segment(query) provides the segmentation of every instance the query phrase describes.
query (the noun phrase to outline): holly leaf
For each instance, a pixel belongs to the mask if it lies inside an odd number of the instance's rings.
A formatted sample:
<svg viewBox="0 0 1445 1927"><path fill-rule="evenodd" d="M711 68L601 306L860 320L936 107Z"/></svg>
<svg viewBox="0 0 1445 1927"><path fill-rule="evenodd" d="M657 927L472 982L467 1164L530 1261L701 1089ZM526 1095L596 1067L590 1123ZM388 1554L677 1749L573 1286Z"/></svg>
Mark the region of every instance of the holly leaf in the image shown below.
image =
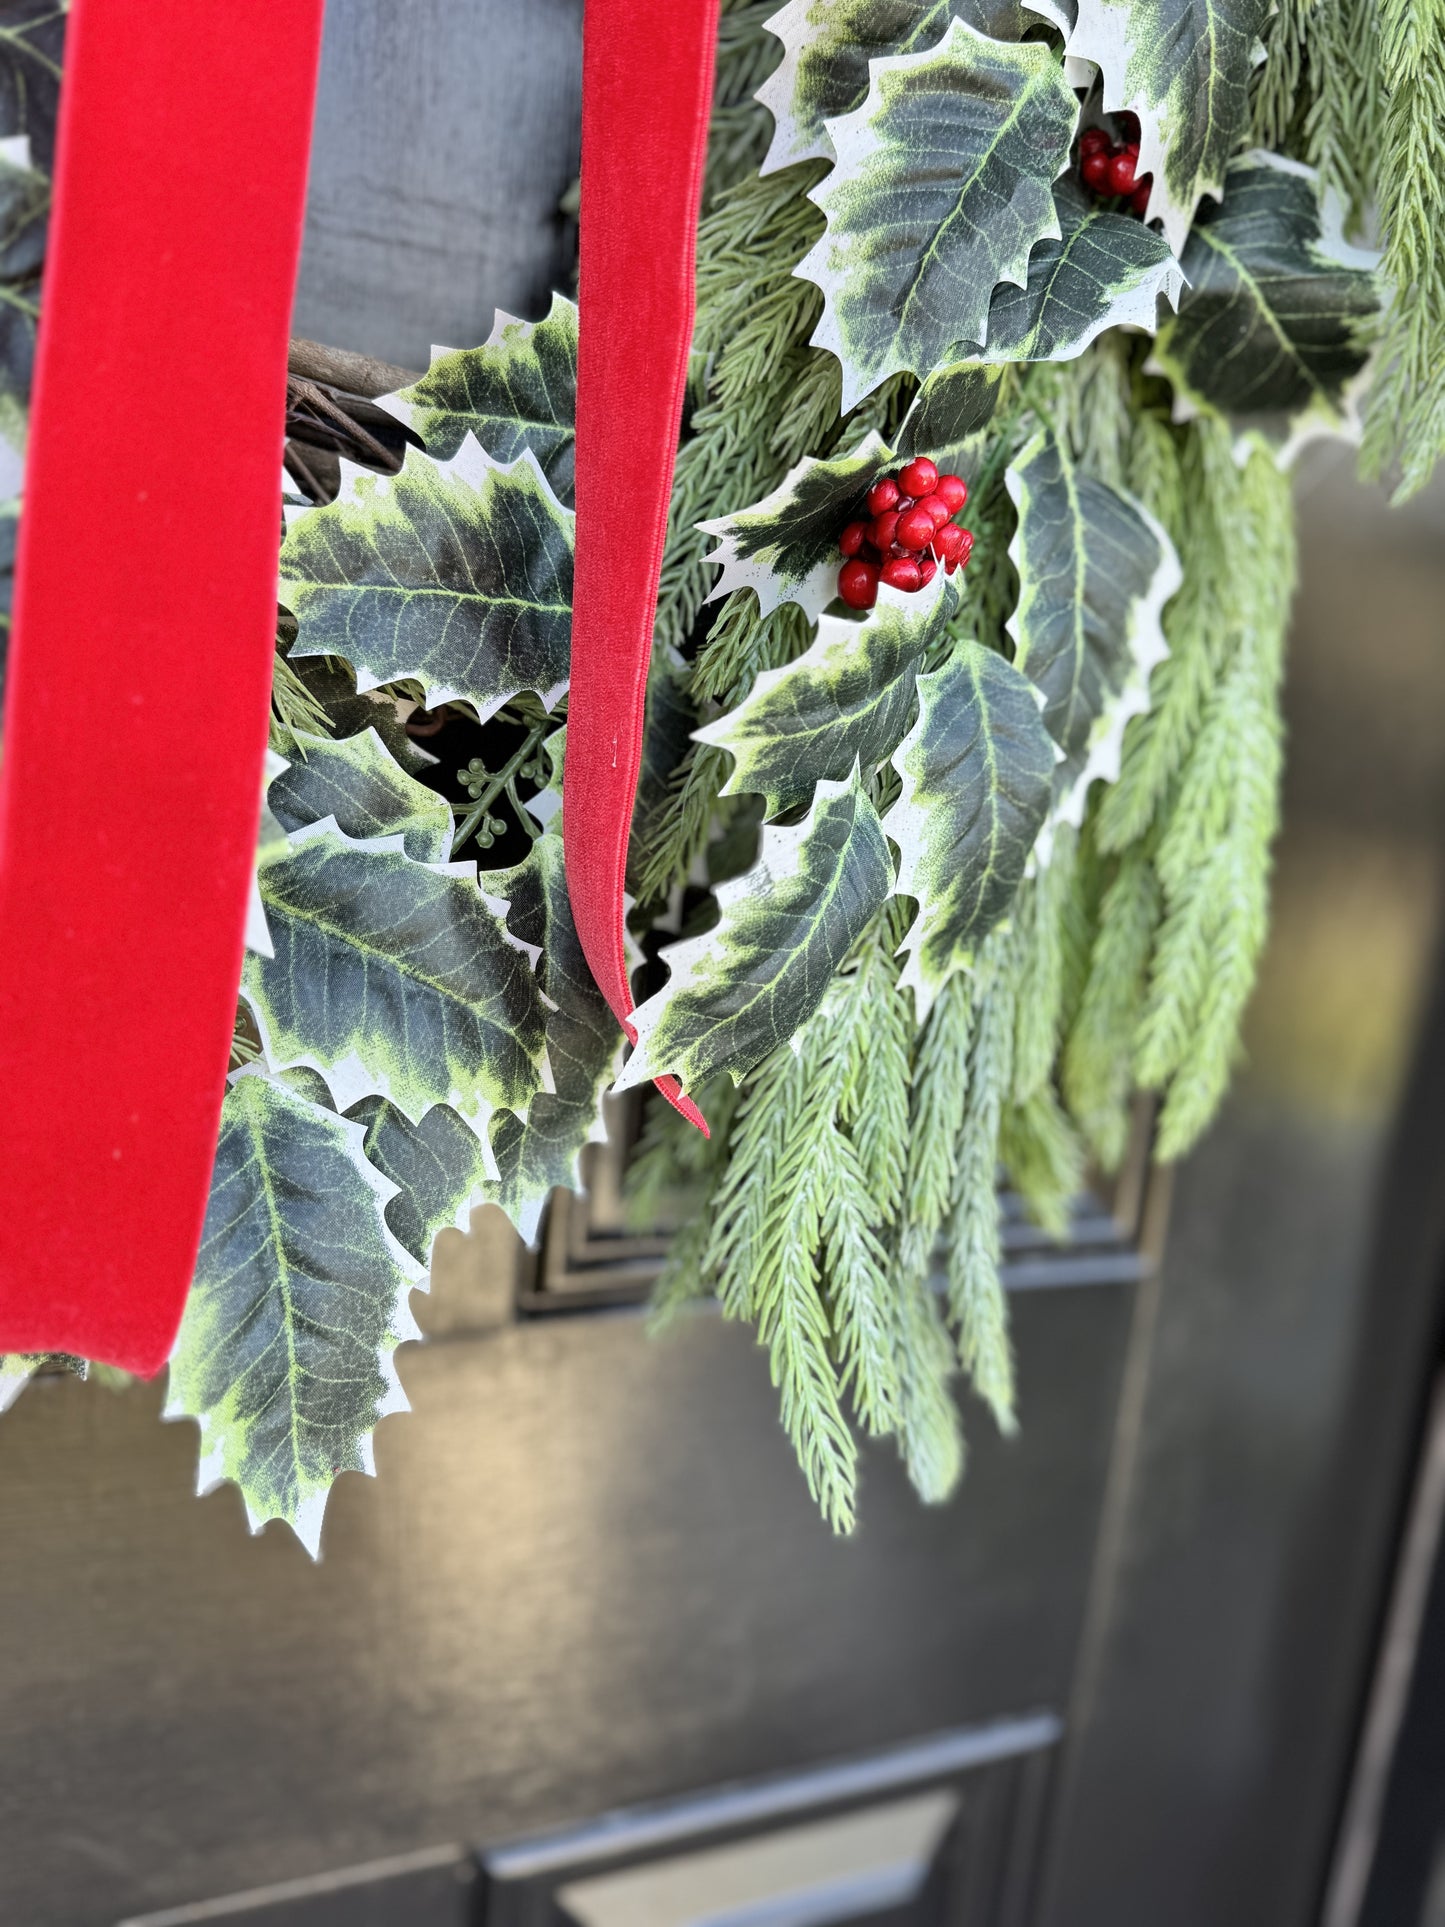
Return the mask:
<svg viewBox="0 0 1445 1927"><path fill-rule="evenodd" d="M11 631L15 557L18 534L20 501L16 498L0 504L0 700L3 698Z"/></svg>
<svg viewBox="0 0 1445 1927"><path fill-rule="evenodd" d="M572 578L572 514L556 500L530 449L506 468L493 462L470 436L450 463L439 463L409 448L400 474L382 477L345 462L338 500L291 514L281 552L281 599L297 618L299 632L290 657L339 656L355 666L359 691L403 679L420 682L427 708L458 699L472 703L482 721L521 690L535 691L550 708L565 687L569 661Z"/></svg>
<svg viewBox="0 0 1445 1927"><path fill-rule="evenodd" d="M871 60L918 52L935 46L952 18L961 19L999 40L1021 39L1029 18L1016 0L876 0L791 0L764 25L783 45L779 66L754 96L773 115L774 135L760 172L765 175L806 159L835 157L826 122L856 110L868 96Z"/></svg>
<svg viewBox="0 0 1445 1927"><path fill-rule="evenodd" d="M899 951L909 956L899 982L913 986L920 1023L948 978L971 963L976 946L1008 910L1048 811L1058 753L1042 716L1040 697L1028 679L1001 656L966 638L942 668L919 679L920 714L893 762L902 779L901 793L882 824L901 852L896 893L917 899L919 911Z"/></svg>
<svg viewBox="0 0 1445 1927"><path fill-rule="evenodd" d="M18 451L24 447L34 360L40 296L40 271L44 258L50 200L49 182L42 174L0 152L0 433ZM2 145L24 149L29 144L24 139Z"/></svg>
<svg viewBox="0 0 1445 1927"><path fill-rule="evenodd" d="M357 841L400 834L406 855L421 864L440 864L449 860L454 829L453 812L443 797L418 782L397 763L373 727L340 741L305 733L292 733L298 753L269 784L268 805L284 832L293 831L332 816L342 834Z"/></svg>
<svg viewBox="0 0 1445 1927"><path fill-rule="evenodd" d="M722 1070L738 1080L792 1036L818 1007L834 974L893 888L892 865L880 822L856 772L841 783L819 782L809 814L794 827L765 826L755 867L717 888L719 919L714 928L662 951L672 973L667 984L632 1013L638 1043L615 1087L621 1091L670 1072L678 1076L685 1090L695 1091Z"/></svg>
<svg viewBox="0 0 1445 1927"><path fill-rule="evenodd" d="M346 1115L362 1127L365 1157L397 1190L384 1209L387 1225L402 1247L419 1263L428 1265L436 1235L442 1228L470 1229L471 1206L482 1201L483 1186L494 1173L484 1141L452 1108L436 1105L414 1123L386 1100L373 1095L348 1108Z"/></svg>
<svg viewBox="0 0 1445 1927"><path fill-rule="evenodd" d="M48 175L53 171L57 111L67 12L66 6L54 0L7 0L0 30L0 138L27 137L33 166Z"/></svg>
<svg viewBox="0 0 1445 1927"><path fill-rule="evenodd" d="M625 1036L596 985L576 935L564 873L562 836L556 828L535 841L527 858L513 869L489 873L489 883L509 899L508 928L519 941L538 952L537 977L549 1007L546 1020L546 1047L555 1089L534 1096L524 1116L503 1113L492 1124L491 1147L499 1173L487 1194L506 1211L527 1243L535 1242L542 1209L553 1188L581 1189L579 1156L584 1144L605 1140L603 1097L620 1069Z"/></svg>
<svg viewBox="0 0 1445 1927"><path fill-rule="evenodd" d="M1373 255L1346 245L1334 196L1322 209L1315 172L1277 155L1255 152L1230 167L1223 203L1201 210L1182 256L1188 284L1176 317L1160 334L1154 356L1187 404L1295 448L1308 435L1348 430L1352 413L1346 388L1368 359L1364 333L1380 307Z"/></svg>
<svg viewBox="0 0 1445 1927"><path fill-rule="evenodd" d="M1076 357L1107 328L1126 325L1154 333L1161 297L1172 306L1178 302L1183 276L1163 236L1134 217L1098 206L1070 177L1056 183L1053 192L1060 234L1040 241L1030 256L1026 284L1021 288L1002 284L995 292L989 314L987 345L977 350L979 358L994 363L1068 360Z"/></svg>
<svg viewBox="0 0 1445 1927"><path fill-rule="evenodd" d="M1047 426L1029 443L1006 474L1006 488L1018 511L1017 530L1009 551L1020 580L1018 603L1007 625L1015 641L1014 665L1043 693L1045 724L1064 756L1054 777L1055 813L1062 822L1081 823L1089 787L1095 779L1116 780L1126 722L1148 708L1150 678L1168 652L1161 619L1163 606L1181 587L1182 572L1173 543L1154 517L1134 498L1079 468L1061 439Z"/></svg>
<svg viewBox="0 0 1445 1927"><path fill-rule="evenodd" d="M923 383L899 431L899 457L905 460L917 454L928 454L947 472L950 457L991 422L997 404L1000 370L969 361L945 364Z"/></svg>
<svg viewBox="0 0 1445 1927"><path fill-rule="evenodd" d="M242 984L273 1069L304 1064L321 1073L342 1111L368 1095L384 1096L415 1122L435 1104L448 1104L480 1131L494 1109L524 1109L545 1081L544 1012L528 956L505 932L501 906L481 895L472 864L427 865L406 856L400 836L355 843L328 820L292 832L279 852L262 854L259 883L275 955L246 957Z"/></svg>
<svg viewBox="0 0 1445 1927"><path fill-rule="evenodd" d="M239 1486L253 1532L273 1518L284 1519L316 1557L325 1505L335 1477L344 1470L374 1472L372 1433L382 1415L408 1408L392 1356L398 1343L420 1336L409 1307L409 1292L426 1284L425 1273L398 1245L383 1216L393 1188L362 1154L363 1129L254 1070L237 1073L227 1091L196 1273L171 1363L165 1418L195 1417L201 1428L200 1494L229 1479Z"/></svg>
<svg viewBox="0 0 1445 1927"><path fill-rule="evenodd" d="M498 310L492 333L481 347L465 350L434 349L428 373L380 403L422 437L429 455L440 460L455 457L469 431L496 462L509 463L530 448L559 501L570 509L574 500L574 436L578 339L576 304L554 292L549 313L540 323L523 322Z"/></svg>
<svg viewBox="0 0 1445 1927"><path fill-rule="evenodd" d="M722 795L750 792L765 797L769 817L808 801L817 781L845 779L857 761L866 772L889 757L907 732L915 710L917 671L925 653L947 639L948 625L960 605L956 585L940 571L926 588L912 595L881 586L877 604L863 622L822 616L814 643L794 662L759 675L747 697L733 710L695 733L698 741L729 750L735 761Z"/></svg>
<svg viewBox="0 0 1445 1927"><path fill-rule="evenodd" d="M838 165L810 195L827 217L827 230L795 271L823 289L825 310L812 340L840 359L844 412L894 372L907 369L925 376L948 359L956 343L986 343L990 302L1001 280L1024 284L1031 248L1060 230L1050 186L1066 164L1078 105L1055 54L1042 43L1011 44L989 38L956 19L936 50L874 61L868 98L857 111L830 124Z"/></svg>
<svg viewBox="0 0 1445 1927"><path fill-rule="evenodd" d="M836 594L836 576L842 560L836 543L843 524L862 512L867 489L895 460L893 452L873 430L851 455L825 460L805 457L770 495L738 513L698 523L699 530L720 538L719 546L704 559L720 565L720 575L708 600L716 600L740 588L754 588L764 616L787 600L797 603L813 619Z"/></svg>
<svg viewBox="0 0 1445 1927"><path fill-rule="evenodd" d="M1066 50L1071 59L1092 62L1102 73L1104 111L1136 113L1142 129L1137 174L1154 176L1146 220L1160 219L1170 248L1179 256L1201 196L1221 196L1227 167L1244 136L1249 120L1249 81L1260 54L1259 37L1273 0L1076 0L1071 24L1056 6L1043 9L1067 30Z"/></svg>

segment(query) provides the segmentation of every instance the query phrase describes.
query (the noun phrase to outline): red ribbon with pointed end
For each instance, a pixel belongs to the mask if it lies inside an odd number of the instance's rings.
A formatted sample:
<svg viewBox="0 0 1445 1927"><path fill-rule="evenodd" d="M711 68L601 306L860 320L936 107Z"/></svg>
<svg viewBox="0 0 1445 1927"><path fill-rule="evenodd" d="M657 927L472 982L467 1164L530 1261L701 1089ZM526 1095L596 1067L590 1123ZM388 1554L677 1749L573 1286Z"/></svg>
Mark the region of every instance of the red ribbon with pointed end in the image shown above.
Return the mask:
<svg viewBox="0 0 1445 1927"><path fill-rule="evenodd" d="M225 1084L257 831L272 670L287 337L301 236L322 0L73 0L67 36L56 178L19 550L0 777L0 1147L8 1190L0 1222L0 1351L63 1350L150 1374L168 1357L194 1268Z"/></svg>
<svg viewBox="0 0 1445 1927"><path fill-rule="evenodd" d="M718 0L585 0L579 356L576 434L576 549L571 674L565 759L563 829L569 894L579 938L598 986L635 1043L624 935L624 881L628 840L642 751L647 673L693 322L695 240L711 98ZM657 1086L682 1114L707 1131L697 1108L669 1077Z"/></svg>

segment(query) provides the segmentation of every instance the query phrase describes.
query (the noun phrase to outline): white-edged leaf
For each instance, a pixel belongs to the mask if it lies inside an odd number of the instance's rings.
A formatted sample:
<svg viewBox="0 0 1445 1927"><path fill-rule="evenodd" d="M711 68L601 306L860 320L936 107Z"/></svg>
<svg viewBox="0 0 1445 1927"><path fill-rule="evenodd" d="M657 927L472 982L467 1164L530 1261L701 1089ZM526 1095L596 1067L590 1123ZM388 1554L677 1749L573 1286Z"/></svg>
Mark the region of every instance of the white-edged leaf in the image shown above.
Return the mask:
<svg viewBox="0 0 1445 1927"><path fill-rule="evenodd" d="M428 371L410 386L381 399L379 404L420 434L431 457L444 461L457 454L468 431L497 462L509 463L530 448L560 502L573 506L577 344L577 307L563 295L554 292L548 315L538 323L528 323L497 310L493 331L481 347L463 350L434 349Z"/></svg>
<svg viewBox="0 0 1445 1927"><path fill-rule="evenodd" d="M920 713L916 725L892 760L902 779L902 792L883 820L884 830L901 850L896 893L916 898L920 909L899 950L908 957L899 984L913 987L920 1023L948 978L970 965L977 945L1007 912L1046 817L1059 753L1043 720L1041 696L1028 679L1001 656L966 638L942 668L919 679Z"/></svg>
<svg viewBox="0 0 1445 1927"><path fill-rule="evenodd" d="M809 814L795 826L763 828L759 859L751 870L718 886L719 922L710 930L661 952L672 973L667 984L632 1013L639 1041L617 1085L619 1091L672 1072L690 1092L723 1070L739 1079L790 1038L819 1005L838 967L889 895L893 881L892 864L877 814L856 773L842 783L819 782Z"/></svg>
<svg viewBox="0 0 1445 1927"><path fill-rule="evenodd" d="M363 1155L363 1130L253 1069L236 1073L227 1090L197 1270L172 1358L166 1418L194 1417L201 1428L199 1493L230 1479L239 1487L253 1532L273 1518L284 1519L316 1557L326 1502L335 1477L346 1469L373 1473L372 1432L387 1412L408 1409L392 1358L398 1343L420 1336L409 1308L409 1292L426 1284L425 1271L405 1253L387 1228L383 1211L394 1189Z"/></svg>
<svg viewBox="0 0 1445 1927"><path fill-rule="evenodd" d="M423 785L401 767L373 727L341 740L292 732L297 752L282 770L272 776L268 788L268 805L284 833L333 817L341 833L358 841L400 834L405 853L418 863L443 863L449 860L455 825L451 809L443 797Z"/></svg>
<svg viewBox="0 0 1445 1927"><path fill-rule="evenodd" d="M1102 74L1104 111L1135 113L1141 132L1137 175L1154 177L1146 219L1160 219L1171 249L1179 256L1200 198L1222 194L1226 170L1249 125L1249 80L1260 53L1260 35L1273 0L1076 0L1074 21L1065 48L1072 60L1091 62Z"/></svg>
<svg viewBox="0 0 1445 1927"><path fill-rule="evenodd" d="M947 625L959 607L958 586L940 570L926 588L912 595L882 585L875 608L861 621L822 616L815 641L802 656L777 669L761 673L739 706L696 732L696 740L728 750L735 761L722 795L749 792L764 796L770 817L807 802L819 780L843 780L858 762L866 771L888 759L906 734L915 712L917 671L925 654L947 638Z"/></svg>
<svg viewBox="0 0 1445 1927"><path fill-rule="evenodd" d="M468 433L451 462L437 462L409 447L399 474L381 476L342 462L342 488L335 502L289 514L281 558L280 599L297 617L299 634L289 657L339 656L355 668L359 691L407 678L421 683L428 708L457 698L471 703L483 720L522 689L536 692L550 708L566 684L570 652L573 516L556 498L529 448L507 467L494 462Z"/></svg>
<svg viewBox="0 0 1445 1927"><path fill-rule="evenodd" d="M384 1209L387 1224L403 1248L418 1262L428 1264L437 1232L448 1227L468 1231L472 1207L481 1202L492 1169L483 1140L449 1106L435 1105L415 1123L393 1105L374 1095L350 1107L345 1115L363 1127L365 1156L397 1190Z"/></svg>
<svg viewBox="0 0 1445 1927"><path fill-rule="evenodd" d="M423 865L406 856L400 835L360 842L344 837L330 818L296 831L261 866L261 891L276 955L246 957L242 986L274 1070L302 1064L321 1073L341 1110L372 1094L386 1097L416 1123L435 1104L450 1105L479 1131L495 1109L523 1109L546 1083L545 1014L528 955L504 929L504 907L482 896L472 864Z"/></svg>
<svg viewBox="0 0 1445 1927"><path fill-rule="evenodd" d="M868 98L856 112L828 124L838 165L810 195L827 217L828 229L795 271L822 288L825 306L813 342L837 355L842 367L842 405L845 411L894 372L907 369L925 376L948 359L956 344L986 344L990 302L1000 281L1024 284L1032 246L1059 231L1051 186L1066 164L1078 106L1056 57L1045 44L996 41L955 19L937 49L874 61Z"/></svg>
<svg viewBox="0 0 1445 1927"><path fill-rule="evenodd" d="M1130 717L1147 710L1152 671L1169 652L1161 621L1163 606L1181 587L1182 573L1173 544L1156 519L1136 499L1081 469L1052 428L1044 427L1005 474L1006 487L1019 515L1009 554L1019 575L1019 599L1007 626L1016 643L1014 664L1044 695L1044 721L1063 755L1054 780L1055 816L1060 821L1080 824L1091 783L1117 778L1124 730Z"/></svg>

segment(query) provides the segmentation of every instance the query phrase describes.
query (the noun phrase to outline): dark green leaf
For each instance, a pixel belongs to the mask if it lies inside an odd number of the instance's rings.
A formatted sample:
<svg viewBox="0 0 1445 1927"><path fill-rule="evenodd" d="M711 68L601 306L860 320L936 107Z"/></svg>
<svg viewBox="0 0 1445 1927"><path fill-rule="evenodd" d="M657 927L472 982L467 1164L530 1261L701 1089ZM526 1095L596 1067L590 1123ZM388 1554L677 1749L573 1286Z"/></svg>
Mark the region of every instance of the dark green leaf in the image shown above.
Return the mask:
<svg viewBox="0 0 1445 1927"><path fill-rule="evenodd" d="M846 411L896 370L932 373L958 344L987 344L989 306L1000 281L1023 283L1034 243L1059 231L1051 185L1066 163L1078 107L1059 60L1045 44L996 42L956 19L934 52L875 61L865 105L830 127L839 163L811 196L827 215L827 231L796 270L822 287L826 307L813 341L836 354L842 365L842 405Z"/></svg>
<svg viewBox="0 0 1445 1927"><path fill-rule="evenodd" d="M1018 510L1018 529L1010 550L1020 581L1018 606L1008 625L1016 643L1014 663L1044 695L1044 722L1065 756L1055 775L1056 806L1063 820L1079 823L1091 782L1117 778L1124 728L1129 717L1147 709L1152 671L1168 652L1161 624L1162 608L1182 583L1180 564L1166 533L1137 501L1079 468L1060 439L1047 427L1036 436L1006 475L1008 491Z"/></svg>
<svg viewBox="0 0 1445 1927"><path fill-rule="evenodd" d="M253 1531L273 1517L286 1520L315 1555L330 1485L344 1470L374 1471L371 1433L382 1415L408 1407L392 1361L396 1344L419 1335L409 1308L409 1291L426 1280L389 1233L382 1212L392 1188L362 1155L362 1129L256 1072L241 1072L227 1091L196 1275L171 1363L167 1418L194 1417L201 1426L200 1492L230 1479L240 1487Z"/></svg>
<svg viewBox="0 0 1445 1927"><path fill-rule="evenodd" d="M261 891L275 957L247 956L242 983L274 1069L302 1063L321 1071L343 1110L368 1095L385 1096L416 1122L435 1104L449 1104L480 1129L493 1109L525 1108L545 1080L544 1013L528 957L504 933L501 917L478 890L472 865L426 866L406 857L398 838L368 845L352 842L327 823L294 832L278 855L262 858Z"/></svg>
<svg viewBox="0 0 1445 1927"><path fill-rule="evenodd" d="M420 1264L429 1264L436 1233L446 1227L468 1230L471 1206L481 1203L489 1171L483 1140L450 1107L435 1105L416 1124L381 1097L369 1097L350 1107L346 1115L363 1127L365 1157L398 1189L385 1208L386 1223L403 1248Z"/></svg>
<svg viewBox="0 0 1445 1927"><path fill-rule="evenodd" d="M269 807L285 832L332 818L345 836L358 840L401 834L406 854L419 863L443 863L449 860L454 827L452 809L441 796L417 782L395 761L373 727L360 734L337 741L308 734L295 734L296 752L286 768L272 780L268 790Z"/></svg>
<svg viewBox="0 0 1445 1927"><path fill-rule="evenodd" d="M673 1072L690 1092L724 1069L738 1080L793 1035L819 1005L835 972L893 887L892 865L877 814L856 776L840 784L819 783L809 815L794 827L765 827L756 867L718 888L719 921L712 930L672 946L661 954L672 970L669 983L633 1013L639 1041L617 1085L618 1090Z"/></svg>
<svg viewBox="0 0 1445 1927"><path fill-rule="evenodd" d="M899 983L913 986L920 1022L948 978L971 963L976 946L1007 912L1048 811L1058 753L1042 717L1039 696L1031 683L1002 657L971 640L963 640L946 666L919 679L920 713L914 729L893 760L902 780L902 793L883 821L885 830L901 849L896 893L916 898L920 908L902 948L910 953Z"/></svg>
<svg viewBox="0 0 1445 1927"><path fill-rule="evenodd" d="M521 690L536 691L550 706L565 685L568 672L572 583L572 515L557 502L529 450L509 468L498 467L469 439L450 463L440 464L409 449L401 473L390 478L345 466L342 492L333 504L303 510L288 526L281 557L281 596L300 624L290 658L336 655L355 665L360 689L404 679L422 683L428 708L456 698L469 701L484 719Z"/></svg>
<svg viewBox="0 0 1445 1927"><path fill-rule="evenodd" d="M904 459L924 453L935 459L950 455L991 422L997 402L1000 377L999 370L973 361L946 364L929 377L921 387L899 433L899 456Z"/></svg>
<svg viewBox="0 0 1445 1927"><path fill-rule="evenodd" d="M28 137L32 165L48 175L53 171L56 120L64 44L67 8L55 0L7 0L0 23L0 139Z"/></svg>
<svg viewBox="0 0 1445 1927"><path fill-rule="evenodd" d="M525 323L499 312L491 336L479 349L435 351L428 373L384 403L422 437L432 458L448 459L456 455L468 430L497 462L508 463L530 448L561 503L573 505L574 437L577 353L577 310L574 303L555 293L549 315L539 323Z"/></svg>
<svg viewBox="0 0 1445 1927"><path fill-rule="evenodd" d="M927 588L913 595L882 587L877 605L863 622L823 616L815 642L794 662L759 675L746 699L735 709L696 733L698 740L730 751L735 764L723 794L750 791L765 797L770 817L808 800L818 780L845 778L857 761L867 771L890 756L908 730L915 710L917 670L924 655L943 640L960 601L954 584L940 571Z"/></svg>
<svg viewBox="0 0 1445 1927"><path fill-rule="evenodd" d="M1156 356L1181 392L1198 407L1232 418L1239 426L1264 428L1275 440L1341 425L1346 415L1345 387L1367 360L1363 332L1380 305L1372 258L1344 244L1337 218L1326 223L1321 212L1315 175L1281 157L1259 153L1235 163L1229 172L1223 204L1202 208L1185 248L1183 264L1188 283L1176 318L1160 334Z"/></svg>

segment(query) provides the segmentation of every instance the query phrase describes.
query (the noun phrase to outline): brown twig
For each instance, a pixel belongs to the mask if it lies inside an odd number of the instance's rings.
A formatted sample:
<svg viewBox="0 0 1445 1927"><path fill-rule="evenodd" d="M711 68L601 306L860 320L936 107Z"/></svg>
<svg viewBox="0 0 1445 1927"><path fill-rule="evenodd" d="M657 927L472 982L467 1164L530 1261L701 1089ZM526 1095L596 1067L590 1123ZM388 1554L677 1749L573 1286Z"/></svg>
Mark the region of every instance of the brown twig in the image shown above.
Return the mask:
<svg viewBox="0 0 1445 1927"><path fill-rule="evenodd" d="M292 338L287 363L292 374L370 399L411 384L420 378L418 373L355 351L340 349L302 338Z"/></svg>

